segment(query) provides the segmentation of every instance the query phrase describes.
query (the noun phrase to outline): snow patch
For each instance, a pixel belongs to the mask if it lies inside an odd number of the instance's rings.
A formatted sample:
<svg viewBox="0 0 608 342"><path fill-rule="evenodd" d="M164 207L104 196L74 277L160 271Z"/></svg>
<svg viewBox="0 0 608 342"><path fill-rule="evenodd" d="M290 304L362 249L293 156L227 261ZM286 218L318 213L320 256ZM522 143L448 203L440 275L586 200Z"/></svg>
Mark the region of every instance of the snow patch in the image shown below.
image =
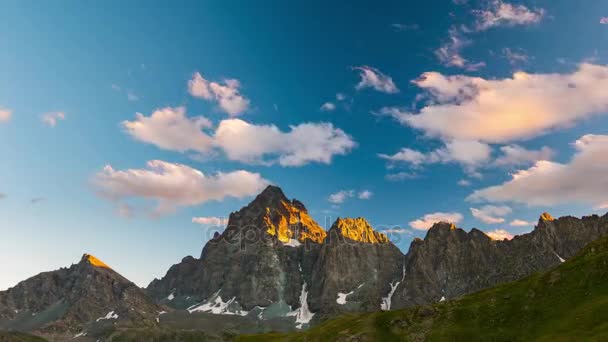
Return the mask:
<svg viewBox="0 0 608 342"><path fill-rule="evenodd" d="M444 302L446 300L445 296L442 296L440 300L438 301L440 302Z"/></svg>
<svg viewBox="0 0 608 342"><path fill-rule="evenodd" d="M301 244L298 240L294 239L290 239L287 243L284 243L285 246L293 247L297 247L301 246Z"/></svg>
<svg viewBox="0 0 608 342"><path fill-rule="evenodd" d="M118 319L119 316L114 311L110 311L106 316L98 318L96 321L98 322L102 320Z"/></svg>
<svg viewBox="0 0 608 342"><path fill-rule="evenodd" d="M73 337L75 339L79 337L83 337L87 335L87 333L85 332L81 332L77 334Z"/></svg>
<svg viewBox="0 0 608 342"><path fill-rule="evenodd" d="M557 257L561 263L564 263L565 261L566 260L561 257L555 252L554 253Z"/></svg>
<svg viewBox="0 0 608 342"><path fill-rule="evenodd" d="M351 295L355 292L353 291L352 291L348 293L338 293L338 297L336 300L337 304L342 305L346 304L346 302L347 296Z"/></svg>
<svg viewBox="0 0 608 342"><path fill-rule="evenodd" d="M382 298L381 309L383 311L388 311L390 310L392 297L394 294L400 282L397 282L393 283L389 283L391 289L387 296Z"/></svg>
<svg viewBox="0 0 608 342"><path fill-rule="evenodd" d="M232 297L229 301L224 302L222 298L219 294L221 290L218 290L215 294L211 296L209 300L192 306L187 309L188 313L198 312L202 312L221 315L233 315L246 316L249 312L238 309L233 311L232 312L230 307L232 303L237 304L236 297Z"/></svg>
<svg viewBox="0 0 608 342"><path fill-rule="evenodd" d="M169 302L170 301L174 299L175 297L174 292L173 292L169 294L166 298Z"/></svg>
<svg viewBox="0 0 608 342"><path fill-rule="evenodd" d="M309 323L313 317L315 313L310 312L307 302L307 298L308 294L307 289L307 284L308 283L304 282L301 293L300 298L300 307L297 309L288 313L287 312L287 316L295 316L297 325L296 326L297 329L302 329L303 325Z"/></svg>

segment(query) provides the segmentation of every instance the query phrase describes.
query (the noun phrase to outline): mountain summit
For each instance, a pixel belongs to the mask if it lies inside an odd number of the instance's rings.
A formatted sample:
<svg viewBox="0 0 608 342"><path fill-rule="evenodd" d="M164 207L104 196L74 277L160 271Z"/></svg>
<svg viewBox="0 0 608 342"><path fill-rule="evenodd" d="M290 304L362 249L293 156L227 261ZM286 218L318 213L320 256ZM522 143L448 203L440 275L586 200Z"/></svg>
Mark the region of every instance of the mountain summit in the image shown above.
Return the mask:
<svg viewBox="0 0 608 342"><path fill-rule="evenodd" d="M71 337L89 327L99 329L104 325L128 325L136 321L138 325L153 324L159 308L134 284L113 270L100 260L89 254L84 254L79 263L70 267L43 273L23 281L14 287L0 293L0 330L13 330L36 331L63 336Z"/></svg>

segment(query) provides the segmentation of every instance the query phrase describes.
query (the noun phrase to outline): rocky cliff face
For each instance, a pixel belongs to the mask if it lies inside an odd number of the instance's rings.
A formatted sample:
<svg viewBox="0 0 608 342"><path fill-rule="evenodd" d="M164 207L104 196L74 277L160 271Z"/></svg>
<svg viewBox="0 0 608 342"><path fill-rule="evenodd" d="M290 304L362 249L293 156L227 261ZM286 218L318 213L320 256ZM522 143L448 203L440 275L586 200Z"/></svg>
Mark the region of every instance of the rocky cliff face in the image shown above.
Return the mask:
<svg viewBox="0 0 608 342"><path fill-rule="evenodd" d="M338 219L330 231L333 238L311 218L303 204L296 200L288 200L279 188L270 186L247 206L230 215L227 228L222 234L215 237L204 248L200 259L186 258L180 264L174 265L163 279L152 281L147 291L159 301L179 307L215 313L248 315L262 311L265 318L293 316L299 325L308 323L314 315L334 312L368 310L380 307L383 293L390 291L389 284L392 280L394 271L401 269L403 257L397 248L384 235L374 231L364 219ZM395 269L383 266L383 262L394 262ZM353 304L346 305L347 300Z"/></svg>
<svg viewBox="0 0 608 342"><path fill-rule="evenodd" d="M328 237L319 250L319 254L312 272L313 281L310 294L311 310L330 315L350 311L370 311L379 310L385 303L391 292L402 279L404 257L400 250L388 240L387 236L374 230L365 219L338 218L329 231Z"/></svg>
<svg viewBox="0 0 608 342"><path fill-rule="evenodd" d="M35 330L50 333L70 332L75 333L81 332L85 326L91 323L108 324L136 322L141 325L146 322L153 324L159 309L137 286L114 271L108 265L91 255L85 254L79 263L56 271L42 273L24 281L12 288L0 293L0 330Z"/></svg>
<svg viewBox="0 0 608 342"><path fill-rule="evenodd" d="M212 239L204 248L200 259L188 257L172 267L162 279L153 281L147 290L157 301L194 312L239 315L266 319L293 317L300 328L310 321L342 313L394 309L453 298L504 282L514 280L552 267L575 254L586 244L608 233L608 217L591 216L580 219L569 217L554 219L548 214L543 214L534 232L516 237L512 240L495 241L476 228L467 232L448 223L437 223L428 232L425 238L414 240L406 256L385 235L374 230L364 218L339 218L327 233L311 218L303 204L296 200L288 200L279 188L270 186L246 207L230 215L226 230Z"/></svg>
<svg viewBox="0 0 608 342"><path fill-rule="evenodd" d="M512 240L494 241L479 230L473 229L468 233L447 223L436 223L428 232L424 240L419 239L412 242L406 261L406 274L404 282L399 285L393 300L394 307L402 307L439 301L443 298L449 299L502 283L522 278L533 273L549 269L572 257L588 243L608 234L608 214L602 217L596 215L581 218L567 217L555 219L545 212L541 217L535 229L530 233L517 236Z"/></svg>

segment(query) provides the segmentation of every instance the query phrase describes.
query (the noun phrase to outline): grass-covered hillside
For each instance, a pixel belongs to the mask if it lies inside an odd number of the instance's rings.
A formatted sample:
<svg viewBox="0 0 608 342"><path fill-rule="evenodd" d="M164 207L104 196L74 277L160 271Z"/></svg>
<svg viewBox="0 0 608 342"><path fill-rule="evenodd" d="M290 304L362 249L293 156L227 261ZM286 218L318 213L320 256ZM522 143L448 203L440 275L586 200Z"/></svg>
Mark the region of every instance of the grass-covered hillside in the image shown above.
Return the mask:
<svg viewBox="0 0 608 342"><path fill-rule="evenodd" d="M0 342L45 342L46 340L42 338L35 336L17 332L6 332L0 331Z"/></svg>
<svg viewBox="0 0 608 342"><path fill-rule="evenodd" d="M469 295L457 300L403 310L346 316L326 322L303 333L250 335L238 337L239 341L454 341L575 341L590 340L595 341L608 340L608 238L603 238L588 245L575 257L550 271Z"/></svg>

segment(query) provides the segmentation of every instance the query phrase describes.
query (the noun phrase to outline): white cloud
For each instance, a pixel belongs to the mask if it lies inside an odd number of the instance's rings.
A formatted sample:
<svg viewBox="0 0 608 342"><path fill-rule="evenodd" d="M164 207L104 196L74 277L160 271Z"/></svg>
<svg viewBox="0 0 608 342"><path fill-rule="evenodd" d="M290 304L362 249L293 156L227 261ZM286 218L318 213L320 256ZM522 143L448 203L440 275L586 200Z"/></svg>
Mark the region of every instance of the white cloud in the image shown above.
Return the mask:
<svg viewBox="0 0 608 342"><path fill-rule="evenodd" d="M401 171L401 172L387 174L385 177L386 180L395 182L414 179L418 178L418 176L416 173L410 172Z"/></svg>
<svg viewBox="0 0 608 342"><path fill-rule="evenodd" d="M217 102L220 109L232 116L236 116L241 114L249 108L250 101L239 93L240 83L237 79L227 79L223 81L223 84L206 80L199 72L196 72L188 83L188 89L190 94L195 97L204 99L209 101L212 100Z"/></svg>
<svg viewBox="0 0 608 342"><path fill-rule="evenodd" d="M516 72L512 78L487 80L479 77L472 77L463 75L445 76L437 72L427 72L413 83L426 90L431 99L430 103L422 108L418 113L411 113L392 108L383 109L382 113L390 115L405 125L422 130L429 136L438 137L445 141L454 140L473 140L489 143L502 143L535 137L550 130L568 126L593 115L608 112L608 93L602 90L608 88L608 66L581 64L575 72L564 74L530 74L523 72Z"/></svg>
<svg viewBox="0 0 608 342"><path fill-rule="evenodd" d="M277 162L283 166L300 166L312 162L329 164L334 155L345 155L356 146L354 140L347 134L330 123L306 123L295 126L290 126L290 131L285 133L280 131L275 125L254 125L238 119L221 120L215 134L215 144L224 150L229 159L249 163L262 163L271 164ZM275 158L268 160L263 159L269 154Z"/></svg>
<svg viewBox="0 0 608 342"><path fill-rule="evenodd" d="M608 207L608 153L608 135L585 135L575 142L574 146L577 151L569 162L564 164L550 161L539 161L533 166L528 169L515 172L511 179L499 185L489 187L475 191L467 199L471 201L506 202L516 202L523 203L533 206L549 206L561 204L581 203L594 206L599 208Z"/></svg>
<svg viewBox="0 0 608 342"><path fill-rule="evenodd" d="M367 190L363 190L358 193L358 198L363 200L367 200L372 198L373 194L371 191Z"/></svg>
<svg viewBox="0 0 608 342"><path fill-rule="evenodd" d="M502 53L504 57L508 60L511 65L515 65L524 63L528 63L529 57L523 50L519 49L513 49L506 47L508 48L503 48Z"/></svg>
<svg viewBox="0 0 608 342"><path fill-rule="evenodd" d="M400 162L409 163L416 166L423 164L428 162L430 156L426 155L419 151L408 148L402 148L400 151L392 155L384 154L379 154L378 156L383 159L387 160L391 162Z"/></svg>
<svg viewBox="0 0 608 342"><path fill-rule="evenodd" d="M212 127L211 123L208 119L201 116L190 118L186 117L186 109L183 107L168 107L155 110L149 117L137 112L135 121L123 121L122 125L128 134L140 141L152 144L162 149L182 152L193 151L204 153L208 152L212 147L213 143L213 139L201 130Z"/></svg>
<svg viewBox="0 0 608 342"><path fill-rule="evenodd" d="M130 101L137 101L139 100L139 96L132 91L133 90L128 90L130 91L127 91L127 99Z"/></svg>
<svg viewBox="0 0 608 342"><path fill-rule="evenodd" d="M193 217L191 222L196 223L201 225L210 226L225 226L228 222L228 218L212 217Z"/></svg>
<svg viewBox="0 0 608 342"><path fill-rule="evenodd" d="M414 229L421 230L427 230L431 228L435 223L442 222L454 223L455 224L461 221L463 218L462 214L454 212L447 213L445 212L435 212L437 213L426 214L422 218L409 222L410 226Z"/></svg>
<svg viewBox="0 0 608 342"><path fill-rule="evenodd" d="M530 150L518 145L509 145L500 147L502 155L496 159L494 163L499 166L511 165L515 165L515 166L532 164L540 160L550 160L556 153L550 148L545 146L538 150Z"/></svg>
<svg viewBox="0 0 608 342"><path fill-rule="evenodd" d="M490 160L493 151L489 145L475 141L470 141L454 140L446 143L444 147L425 153L407 148L403 148L398 152L392 155L383 154L379 154L380 158L385 159L392 163L402 162L411 164L414 168L424 164L447 163L455 162L464 166L466 172L473 176L477 176L476 169Z"/></svg>
<svg viewBox="0 0 608 342"><path fill-rule="evenodd" d="M531 226L535 225L531 222L519 219L515 219L510 222L510 226L519 227Z"/></svg>
<svg viewBox="0 0 608 342"><path fill-rule="evenodd" d="M341 190L337 192L332 194L328 197L328 201L335 204L341 204L345 202L347 198L352 198L355 194L354 190Z"/></svg>
<svg viewBox="0 0 608 342"><path fill-rule="evenodd" d="M435 55L443 65L451 67L456 67L471 71L475 71L485 67L485 63L481 62L473 63L464 58L461 53L462 49L471 44L471 40L465 37L461 31L455 27L451 27L449 31L449 40L446 42L435 51Z"/></svg>
<svg viewBox="0 0 608 342"><path fill-rule="evenodd" d="M359 83L356 85L356 89L358 90L366 88L372 88L378 91L391 94L400 92L394 83L391 77L382 73L378 69L367 66L362 66L360 67L354 67L353 70L359 70L361 79Z"/></svg>
<svg viewBox="0 0 608 342"><path fill-rule="evenodd" d="M457 184L464 187L469 186L472 184L470 180L464 179L462 179L458 181Z"/></svg>
<svg viewBox="0 0 608 342"><path fill-rule="evenodd" d="M485 232L485 234L489 236L490 238L494 240L501 241L505 239L509 240L513 239L513 235L507 231L503 229L497 229L489 232Z"/></svg>
<svg viewBox="0 0 608 342"><path fill-rule="evenodd" d="M475 26L475 30L482 31L495 27L502 26L528 25L537 23L541 21L545 15L545 9L530 9L523 5L515 5L498 0L490 1L488 8L484 10L477 10L473 11L477 18Z"/></svg>
<svg viewBox="0 0 608 342"><path fill-rule="evenodd" d="M8 109L2 108L0 108L0 123L10 121L10 120L12 116L12 111Z"/></svg>
<svg viewBox="0 0 608 342"><path fill-rule="evenodd" d="M55 127L58 121L61 120L65 120L66 116L65 113L61 112L48 112L43 114L41 119L43 123L44 123L50 127Z"/></svg>
<svg viewBox="0 0 608 342"><path fill-rule="evenodd" d="M487 205L480 208L470 208L472 216L487 224L496 224L505 222L504 216L509 215L512 211L511 207L505 206L501 206Z"/></svg>
<svg viewBox="0 0 608 342"><path fill-rule="evenodd" d="M227 197L241 198L257 194L270 183L258 174L242 170L225 173L219 172L214 175L207 175L186 165L155 160L147 162L147 169L128 169L123 171L115 170L109 165L94 176L93 183L100 195L118 203L130 198L140 198L157 201L157 205L154 214L164 214L174 211L177 207L192 206L215 200L220 201Z"/></svg>
<svg viewBox="0 0 608 342"><path fill-rule="evenodd" d="M321 111L334 111L336 109L336 105L334 103L330 102L325 102L320 108Z"/></svg>
<svg viewBox="0 0 608 342"><path fill-rule="evenodd" d="M600 20L600 24L608 25L608 17L602 17Z"/></svg>

